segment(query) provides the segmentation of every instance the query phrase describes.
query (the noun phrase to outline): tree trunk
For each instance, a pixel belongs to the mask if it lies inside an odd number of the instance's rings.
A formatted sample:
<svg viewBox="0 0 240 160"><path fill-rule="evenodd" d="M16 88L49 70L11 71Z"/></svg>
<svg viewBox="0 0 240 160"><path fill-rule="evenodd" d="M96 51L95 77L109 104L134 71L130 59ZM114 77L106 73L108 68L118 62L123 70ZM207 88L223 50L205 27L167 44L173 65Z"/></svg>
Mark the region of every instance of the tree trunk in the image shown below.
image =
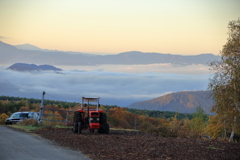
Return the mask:
<svg viewBox="0 0 240 160"><path fill-rule="evenodd" d="M236 124L236 116L235 114L233 122L231 136L230 134L229 142L232 142L233 140L234 135L234 131ZM233 81L233 86L234 84L233 88L234 86L235 96L235 101L234 101L236 108L235 108L237 111L238 105L236 102L237 100L237 94L235 81ZM236 57L235 58L236 60Z"/></svg>
<svg viewBox="0 0 240 160"><path fill-rule="evenodd" d="M234 135L234 131L236 123L236 116L234 116L234 120L232 128L232 130L229 141L230 142L234 141L233 140Z"/></svg>

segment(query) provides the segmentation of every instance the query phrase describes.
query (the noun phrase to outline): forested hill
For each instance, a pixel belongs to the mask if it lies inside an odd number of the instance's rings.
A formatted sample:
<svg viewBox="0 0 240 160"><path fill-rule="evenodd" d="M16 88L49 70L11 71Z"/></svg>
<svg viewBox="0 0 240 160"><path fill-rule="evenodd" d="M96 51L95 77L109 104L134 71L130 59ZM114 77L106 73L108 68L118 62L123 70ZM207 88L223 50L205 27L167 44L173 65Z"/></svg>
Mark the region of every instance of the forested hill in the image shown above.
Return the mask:
<svg viewBox="0 0 240 160"><path fill-rule="evenodd" d="M195 112L196 108L196 107L200 106L207 112L205 113L210 113L211 106L215 103L214 102L211 98L209 98L211 91L185 91L181 92L171 93L157 98L151 99L146 101L136 102L128 106L129 108L144 109L151 110L170 111L177 111L181 113L191 113Z"/></svg>
<svg viewBox="0 0 240 160"><path fill-rule="evenodd" d="M7 104L7 110L10 110L12 112L17 112L19 108L25 105L29 106L31 110L31 108L33 105L34 104L39 104L39 108L40 107L41 99L29 98L18 97L6 96L0 96L0 113L4 113L3 108L3 100L5 104L6 102ZM69 109L67 108L72 108L77 105L79 105L80 104L75 102L57 101L45 99L44 101L44 105L55 105L62 108ZM16 102L18 103L15 103Z"/></svg>
<svg viewBox="0 0 240 160"><path fill-rule="evenodd" d="M38 65L40 66L33 64L20 63L16 63L7 68L7 70L23 71L41 71L39 70L46 71L62 71L62 69L54 67L55 66L49 65Z"/></svg>
<svg viewBox="0 0 240 160"><path fill-rule="evenodd" d="M5 96L0 96L0 114L3 113L11 113L9 114L19 111L21 107L26 107L30 110L39 110L40 105L41 101L40 99L28 98L15 97ZM168 119L174 117L176 114L176 112L163 111L147 110L136 109L128 108L124 108L114 105L115 106L105 105L101 105L101 109L105 110L107 112L110 110L115 108L118 109L122 108L131 113L148 117L159 118ZM69 109L72 110L76 108L78 108L79 110L80 103L70 102L59 101L49 100L44 100L44 106L56 106L59 108ZM180 119L189 118L187 119L192 119L192 114L188 114L178 113L177 117Z"/></svg>

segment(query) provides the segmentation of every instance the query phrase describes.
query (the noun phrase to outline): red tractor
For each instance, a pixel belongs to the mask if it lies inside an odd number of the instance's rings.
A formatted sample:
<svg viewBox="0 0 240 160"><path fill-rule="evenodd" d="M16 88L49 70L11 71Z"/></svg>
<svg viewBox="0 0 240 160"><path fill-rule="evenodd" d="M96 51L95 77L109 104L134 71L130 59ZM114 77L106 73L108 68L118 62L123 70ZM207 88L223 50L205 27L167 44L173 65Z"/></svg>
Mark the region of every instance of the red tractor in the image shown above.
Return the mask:
<svg viewBox="0 0 240 160"><path fill-rule="evenodd" d="M107 117L105 112L104 114L104 111L99 109L100 106L99 101L100 98L88 98L82 97L82 104L81 108L74 112L73 127L72 131L75 133L81 134L83 129L89 129L89 131L94 133L95 130L98 130L98 133L104 133L109 134L109 128L110 130L109 123L107 123ZM95 104L95 105L93 104L94 102Z"/></svg>

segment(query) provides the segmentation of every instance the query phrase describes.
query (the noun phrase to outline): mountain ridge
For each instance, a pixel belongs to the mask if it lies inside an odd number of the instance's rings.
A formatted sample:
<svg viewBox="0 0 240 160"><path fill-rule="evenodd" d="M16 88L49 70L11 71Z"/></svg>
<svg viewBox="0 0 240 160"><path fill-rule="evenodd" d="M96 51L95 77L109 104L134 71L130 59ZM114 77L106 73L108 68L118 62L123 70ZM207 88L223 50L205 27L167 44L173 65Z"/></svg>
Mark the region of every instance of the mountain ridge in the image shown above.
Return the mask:
<svg viewBox="0 0 240 160"><path fill-rule="evenodd" d="M200 105L206 112L206 113L210 114L210 111L213 104L214 106L214 102L210 96L212 92L213 91L182 91L180 92L170 93L162 96L145 101L136 102L129 105L128 108L145 109L150 110L171 111L177 111L181 113L191 113L195 112L196 108Z"/></svg>
<svg viewBox="0 0 240 160"><path fill-rule="evenodd" d="M28 50L45 50L43 49L42 49L36 46L26 43L27 44L15 45L13 46L17 48L17 49Z"/></svg>
<svg viewBox="0 0 240 160"><path fill-rule="evenodd" d="M50 50L40 49L42 50L29 50L19 49L14 46L4 43L0 41L0 54L1 56L0 63L4 64L9 63L14 63L18 62L27 63L33 63L38 64L45 63L55 65L97 65L110 64L133 65L143 65L161 63L169 63L175 65L180 65L184 66L185 65L200 64L207 65L211 61L220 59L220 57L209 53L189 56L176 55L150 52L130 51L112 55L97 55L89 54L78 52L69 52Z"/></svg>

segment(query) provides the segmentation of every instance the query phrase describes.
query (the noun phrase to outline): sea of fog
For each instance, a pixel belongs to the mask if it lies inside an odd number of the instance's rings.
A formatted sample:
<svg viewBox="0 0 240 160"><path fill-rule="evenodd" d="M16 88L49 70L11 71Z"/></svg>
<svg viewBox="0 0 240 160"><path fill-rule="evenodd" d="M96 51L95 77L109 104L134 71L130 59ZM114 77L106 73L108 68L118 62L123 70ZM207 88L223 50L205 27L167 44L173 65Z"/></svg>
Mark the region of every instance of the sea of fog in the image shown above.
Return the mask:
<svg viewBox="0 0 240 160"><path fill-rule="evenodd" d="M209 79L211 76L208 69L208 66L201 65L181 66L173 66L170 64L152 64L148 65L110 65L88 66L54 66L63 69L59 74L51 71L40 72L36 71L32 72L21 72L6 70L7 67L0 67L0 95L34 98L41 99L42 93L44 90L46 92L45 99L75 102L81 102L81 97L100 97L100 103L110 105L127 106L134 102L147 100L161 96L168 93L182 91L187 91L206 90L208 85Z"/></svg>

